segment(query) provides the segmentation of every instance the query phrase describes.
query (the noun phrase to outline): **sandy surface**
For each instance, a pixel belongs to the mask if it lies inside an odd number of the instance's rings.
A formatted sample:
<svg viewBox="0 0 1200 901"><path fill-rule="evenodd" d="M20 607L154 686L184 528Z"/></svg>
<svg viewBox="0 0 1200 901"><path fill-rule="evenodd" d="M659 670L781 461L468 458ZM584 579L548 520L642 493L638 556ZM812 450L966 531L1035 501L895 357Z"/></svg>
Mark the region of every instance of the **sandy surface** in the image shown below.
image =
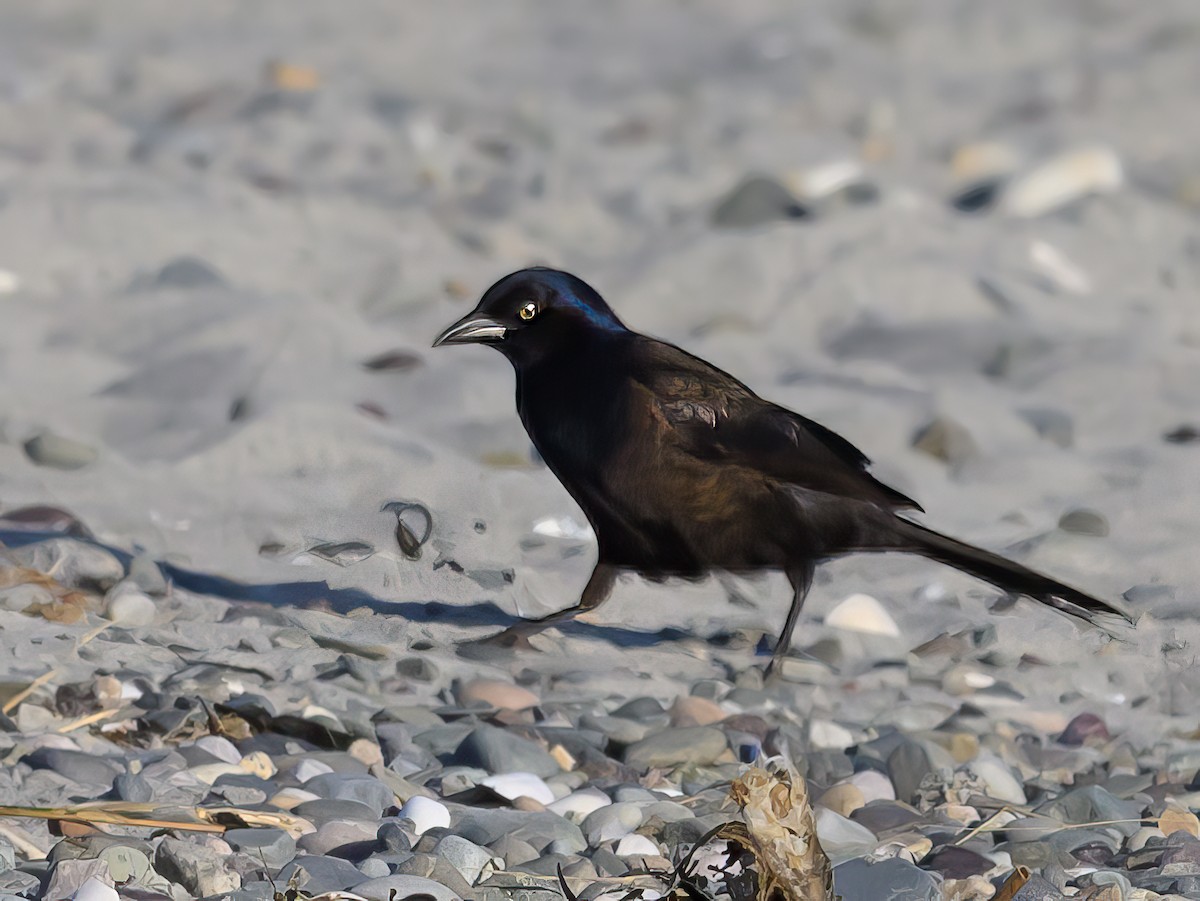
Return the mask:
<svg viewBox="0 0 1200 901"><path fill-rule="evenodd" d="M450 626L431 614L420 627L442 638L502 620L487 603L515 615L571 602L590 569L591 541L542 533L578 530L583 518L547 470L535 463L512 408L509 366L487 349L428 349L429 340L503 273L535 261L570 268L596 285L631 326L674 340L732 370L758 391L838 429L877 460L877 472L924 503L930 524L1021 558L1111 598L1138 584L1165 583L1140 651L1152 654L1168 628L1190 633L1200 562L1196 549L1200 445L1164 442L1163 433L1200 420L1200 248L1194 87L1200 74L1200 13L1192 3L1001 4L569 3L289 3L9 3L0 15L0 267L12 275L0 306L0 505L52 504L74 511L104 543L195 571L252 583L324 582L386 601L467 604L467 617ZM855 590L877 595L893 612L910 647L946 629L989 622L1050 658L1091 652L1069 624L1025 602L993 620L988 589L926 562L858 558L826 567L807 610L814 620ZM952 210L954 150L986 140L1010 148L1020 171L1080 145L1112 148L1125 170L1120 189L1036 218ZM758 608L729 606L725 585L646 587L632 580L597 617L615 630L575 629L570 640L587 652L671 625L701 636L738 623L772 628L785 612L781 582L736 585ZM714 228L712 209L748 173L787 179L845 160L860 160L877 202L821 206L813 218L746 229ZM419 562L398 555L385 501L417 500L433 512L433 534ZM954 466L912 448L913 434L937 416L963 424L976 448ZM95 462L71 471L34 464L22 445L46 429L95 449ZM263 71L271 59L313 69L316 89L276 90ZM304 552L315 544L366 541L375 556L339 567ZM1101 514L1107 536L1074 536L1055 525L1076 508ZM1022 412L1056 410L1070 440L1046 440ZM408 371L367 372L362 362L394 348L415 356ZM1136 670L1147 661L1133 649L1118 665Z"/></svg>

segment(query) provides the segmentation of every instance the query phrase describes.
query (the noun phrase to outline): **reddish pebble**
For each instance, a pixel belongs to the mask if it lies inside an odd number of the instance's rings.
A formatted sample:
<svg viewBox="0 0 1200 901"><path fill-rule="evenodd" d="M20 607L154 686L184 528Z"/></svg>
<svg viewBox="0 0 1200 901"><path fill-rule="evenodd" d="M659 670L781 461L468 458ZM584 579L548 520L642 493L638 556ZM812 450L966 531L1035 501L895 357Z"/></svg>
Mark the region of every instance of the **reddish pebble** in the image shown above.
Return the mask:
<svg viewBox="0 0 1200 901"><path fill-rule="evenodd" d="M1111 737L1103 720L1094 714L1088 713L1081 713L1072 719L1058 738L1060 744L1071 747L1077 747L1087 744L1106 741Z"/></svg>

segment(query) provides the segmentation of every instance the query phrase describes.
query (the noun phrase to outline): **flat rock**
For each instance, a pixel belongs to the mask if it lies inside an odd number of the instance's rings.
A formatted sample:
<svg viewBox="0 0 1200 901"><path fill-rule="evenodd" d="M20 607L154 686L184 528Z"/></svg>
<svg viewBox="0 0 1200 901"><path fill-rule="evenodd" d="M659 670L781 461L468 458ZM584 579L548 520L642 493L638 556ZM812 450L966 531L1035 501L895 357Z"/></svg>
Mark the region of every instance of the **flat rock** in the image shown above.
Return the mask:
<svg viewBox="0 0 1200 901"><path fill-rule="evenodd" d="M306 894L313 895L350 889L366 881L366 877L354 866L345 860L324 856L302 855L285 865L274 878L278 884L286 884L295 876L297 880L297 887L303 889Z"/></svg>
<svg viewBox="0 0 1200 901"><path fill-rule="evenodd" d="M940 880L934 875L905 860L894 858L874 863L859 859L850 860L836 867L833 872L834 892L844 901L879 901L884 898L893 901L940 901L941 895Z"/></svg>
<svg viewBox="0 0 1200 901"><path fill-rule="evenodd" d="M389 788L373 776L338 773L333 772L315 776L304 783L305 789L313 792L323 798L358 802L372 809L376 816L381 816L385 810L396 804L395 796Z"/></svg>
<svg viewBox="0 0 1200 901"><path fill-rule="evenodd" d="M269 828L239 828L229 830L223 834L224 840L234 849L262 862L273 870L281 868L296 855L296 840L284 830Z"/></svg>
<svg viewBox="0 0 1200 901"><path fill-rule="evenodd" d="M413 875L393 875L385 877L372 879L356 884L353 893L370 901L392 901L393 897L399 899L427 897L437 901L464 901L455 892L433 880Z"/></svg>
<svg viewBox="0 0 1200 901"><path fill-rule="evenodd" d="M651 767L666 768L686 764L710 764L727 749L727 741L723 731L713 727L672 728L649 736L626 748L623 758L627 765L640 769L647 769Z"/></svg>
<svg viewBox="0 0 1200 901"><path fill-rule="evenodd" d="M454 764L479 767L493 773L528 772L542 778L553 776L561 771L559 764L548 752L533 742L494 726L482 725L473 730L457 747L453 756Z"/></svg>

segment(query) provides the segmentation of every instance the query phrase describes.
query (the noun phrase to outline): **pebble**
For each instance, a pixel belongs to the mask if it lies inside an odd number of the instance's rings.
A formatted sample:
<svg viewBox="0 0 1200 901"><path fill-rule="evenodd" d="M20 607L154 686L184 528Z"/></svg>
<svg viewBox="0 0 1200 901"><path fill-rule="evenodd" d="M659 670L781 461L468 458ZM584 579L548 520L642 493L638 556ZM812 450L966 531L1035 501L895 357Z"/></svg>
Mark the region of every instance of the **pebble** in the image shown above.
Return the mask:
<svg viewBox="0 0 1200 901"><path fill-rule="evenodd" d="M989 754L982 754L968 765L969 770L980 779L989 797L1019 805L1026 804L1026 794L1020 781L1016 778L999 758Z"/></svg>
<svg viewBox="0 0 1200 901"><path fill-rule="evenodd" d="M154 601L135 584L129 581L122 581L111 589L105 597L105 609L107 618L115 624L128 628L147 626L154 622L157 611L157 607Z"/></svg>
<svg viewBox="0 0 1200 901"><path fill-rule="evenodd" d="M628 834L641 825L643 819L642 810L633 802L618 802L595 810L584 819L581 825L581 829L590 846L595 847L605 842L618 839Z"/></svg>
<svg viewBox="0 0 1200 901"><path fill-rule="evenodd" d="M297 848L307 854L321 856L329 855L353 860L367 854L356 855L350 846L374 846L378 831L374 821L368 820L332 820L322 823L316 831L302 836L296 843Z"/></svg>
<svg viewBox="0 0 1200 901"><path fill-rule="evenodd" d="M856 632L893 637L899 637L900 629L881 603L867 594L852 594L834 607L825 617L825 624L832 627Z"/></svg>
<svg viewBox="0 0 1200 901"><path fill-rule="evenodd" d="M606 793L595 787L590 786L568 794L568 795L547 805L547 809L574 822L581 822L587 815L600 808L611 804L612 800Z"/></svg>
<svg viewBox="0 0 1200 901"><path fill-rule="evenodd" d="M899 901L941 901L942 895L940 881L932 874L905 860L894 858L873 863L862 859L850 860L837 866L833 871L834 891L844 901L878 901L885 898Z"/></svg>
<svg viewBox="0 0 1200 901"><path fill-rule="evenodd" d="M523 797L531 798L543 805L552 805L556 799L554 793L542 779L530 773L506 773L486 777L479 783L490 788L506 799L513 800Z"/></svg>
<svg viewBox="0 0 1200 901"><path fill-rule="evenodd" d="M70 471L82 469L94 463L99 458L99 453L94 447L79 441L68 438L51 431L43 431L25 441L24 451L31 461L38 465L50 468Z"/></svg>
<svg viewBox="0 0 1200 901"><path fill-rule="evenodd" d="M542 778L553 776L561 771L559 764L547 751L530 741L492 725L481 725L470 732L454 751L454 762L460 765L479 767L493 773L520 771L531 773Z"/></svg>
<svg viewBox="0 0 1200 901"><path fill-rule="evenodd" d="M801 219L808 216L808 212L792 194L778 180L762 175L751 175L738 184L716 204L711 217L712 223L719 228L748 228L778 221Z"/></svg>
<svg viewBox="0 0 1200 901"><path fill-rule="evenodd" d="M728 715L718 704L711 700L701 697L680 695L676 698L669 711L671 725L676 727L703 726L716 724L726 719Z"/></svg>
<svg viewBox="0 0 1200 901"><path fill-rule="evenodd" d="M228 830L222 836L231 848L263 862L274 871L280 869L295 856L297 844L295 839L282 829L266 828L237 828Z"/></svg>
<svg viewBox="0 0 1200 901"><path fill-rule="evenodd" d="M434 849L434 853L446 860L457 870L470 885L474 885L497 868L500 863L492 852L457 835L447 835L440 839Z"/></svg>
<svg viewBox="0 0 1200 901"><path fill-rule="evenodd" d="M106 592L126 576L124 567L116 557L102 548L70 538L54 538L10 550L11 558L20 565L42 572L52 572L56 581L67 587Z"/></svg>
<svg viewBox="0 0 1200 901"><path fill-rule="evenodd" d="M364 876L353 864L335 857L309 855L302 855L295 858L281 869L274 877L277 884L288 884L294 877L298 887L308 895L316 895L355 888L366 881Z"/></svg>
<svg viewBox="0 0 1200 901"><path fill-rule="evenodd" d="M1109 526L1105 516L1095 511L1083 509L1075 509L1064 514L1059 519L1058 526L1061 530L1073 534L1095 537L1106 537L1109 533Z"/></svg>
<svg viewBox="0 0 1200 901"><path fill-rule="evenodd" d="M1017 176L1009 183L1000 200L1000 209L1011 215L1024 218L1032 218L1046 215L1091 195L1109 193L1119 190L1125 182L1123 167L1119 158L1111 149L1104 147L1090 147L1073 150L1052 158Z"/></svg>
<svg viewBox="0 0 1200 901"><path fill-rule="evenodd" d="M971 432L962 424L947 417L938 417L917 431L912 440L912 447L957 469L966 465L980 456L980 450Z"/></svg>
<svg viewBox="0 0 1200 901"><path fill-rule="evenodd" d="M237 890L241 885L241 876L227 867L225 857L211 848L167 836L162 839L157 849L155 859L155 870L168 879L182 886L195 897L202 898Z"/></svg>
<svg viewBox="0 0 1200 901"><path fill-rule="evenodd" d="M538 696L524 688L497 680L481 679L474 679L461 684L455 694L460 705L482 704L503 710L520 711L535 707L540 703Z"/></svg>
<svg viewBox="0 0 1200 901"><path fill-rule="evenodd" d="M619 857L630 857L661 856L662 850L655 841L644 835L636 833L630 833L620 838L615 849L615 854Z"/></svg>
<svg viewBox="0 0 1200 901"><path fill-rule="evenodd" d="M448 888L430 879L411 875L393 875L385 877L371 879L354 885L354 894L369 901L397 901L401 899L429 898L433 901L462 901L460 897Z"/></svg>
<svg viewBox="0 0 1200 901"><path fill-rule="evenodd" d="M304 782L305 789L314 793L323 798L357 802L371 809L377 816L381 816L385 810L395 805L396 801L394 794L387 786L373 776L329 772L316 775Z"/></svg>
<svg viewBox="0 0 1200 901"><path fill-rule="evenodd" d="M687 764L711 764L728 748L725 734L719 728L702 727L675 728L654 734L626 748L624 755L625 763L638 769L661 768Z"/></svg>
<svg viewBox="0 0 1200 901"><path fill-rule="evenodd" d="M119 901L120 896L114 887L105 882L100 876L89 876L71 896L72 901ZM46 898L55 898L59 896L57 892L51 892L47 890Z"/></svg>
<svg viewBox="0 0 1200 901"><path fill-rule="evenodd" d="M409 819L414 823L416 834L421 835L430 829L450 827L451 821L451 815L447 807L438 801L418 795L409 799L399 810L399 816Z"/></svg>
<svg viewBox="0 0 1200 901"><path fill-rule="evenodd" d="M852 775L846 782L859 790L866 803L883 800L896 800L896 793L891 781L885 774L873 769L864 769Z"/></svg>
<svg viewBox="0 0 1200 901"><path fill-rule="evenodd" d="M820 795L816 803L844 817L849 817L852 813L865 805L866 801L862 791L856 785L849 783L842 783L832 786Z"/></svg>

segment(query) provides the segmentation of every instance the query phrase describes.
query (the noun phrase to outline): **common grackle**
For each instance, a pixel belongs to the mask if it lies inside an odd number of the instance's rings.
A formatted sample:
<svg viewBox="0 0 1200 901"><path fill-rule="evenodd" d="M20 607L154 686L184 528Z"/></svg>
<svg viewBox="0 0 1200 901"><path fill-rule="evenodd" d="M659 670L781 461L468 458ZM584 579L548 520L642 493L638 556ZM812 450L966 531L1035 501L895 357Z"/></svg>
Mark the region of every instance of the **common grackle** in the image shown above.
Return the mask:
<svg viewBox="0 0 1200 901"><path fill-rule="evenodd" d="M914 501L868 474L869 459L846 439L813 421L762 399L730 375L679 348L627 329L595 290L571 273L534 267L514 273L493 284L472 312L445 330L433 345L479 343L495 346L515 367L517 411L537 451L585 513L598 538L598 562L576 606L510 627L501 637L512 642L598 606L609 596L618 572L629 569L656 581L675 576L696 578L716 568L729 571L782 570L795 593L768 671L786 654L817 563L849 552L911 552L950 565L1012 593L1027 596L1101 626L1113 614L1129 619L1121 609L1002 557L941 534L896 514L923 509Z"/></svg>

